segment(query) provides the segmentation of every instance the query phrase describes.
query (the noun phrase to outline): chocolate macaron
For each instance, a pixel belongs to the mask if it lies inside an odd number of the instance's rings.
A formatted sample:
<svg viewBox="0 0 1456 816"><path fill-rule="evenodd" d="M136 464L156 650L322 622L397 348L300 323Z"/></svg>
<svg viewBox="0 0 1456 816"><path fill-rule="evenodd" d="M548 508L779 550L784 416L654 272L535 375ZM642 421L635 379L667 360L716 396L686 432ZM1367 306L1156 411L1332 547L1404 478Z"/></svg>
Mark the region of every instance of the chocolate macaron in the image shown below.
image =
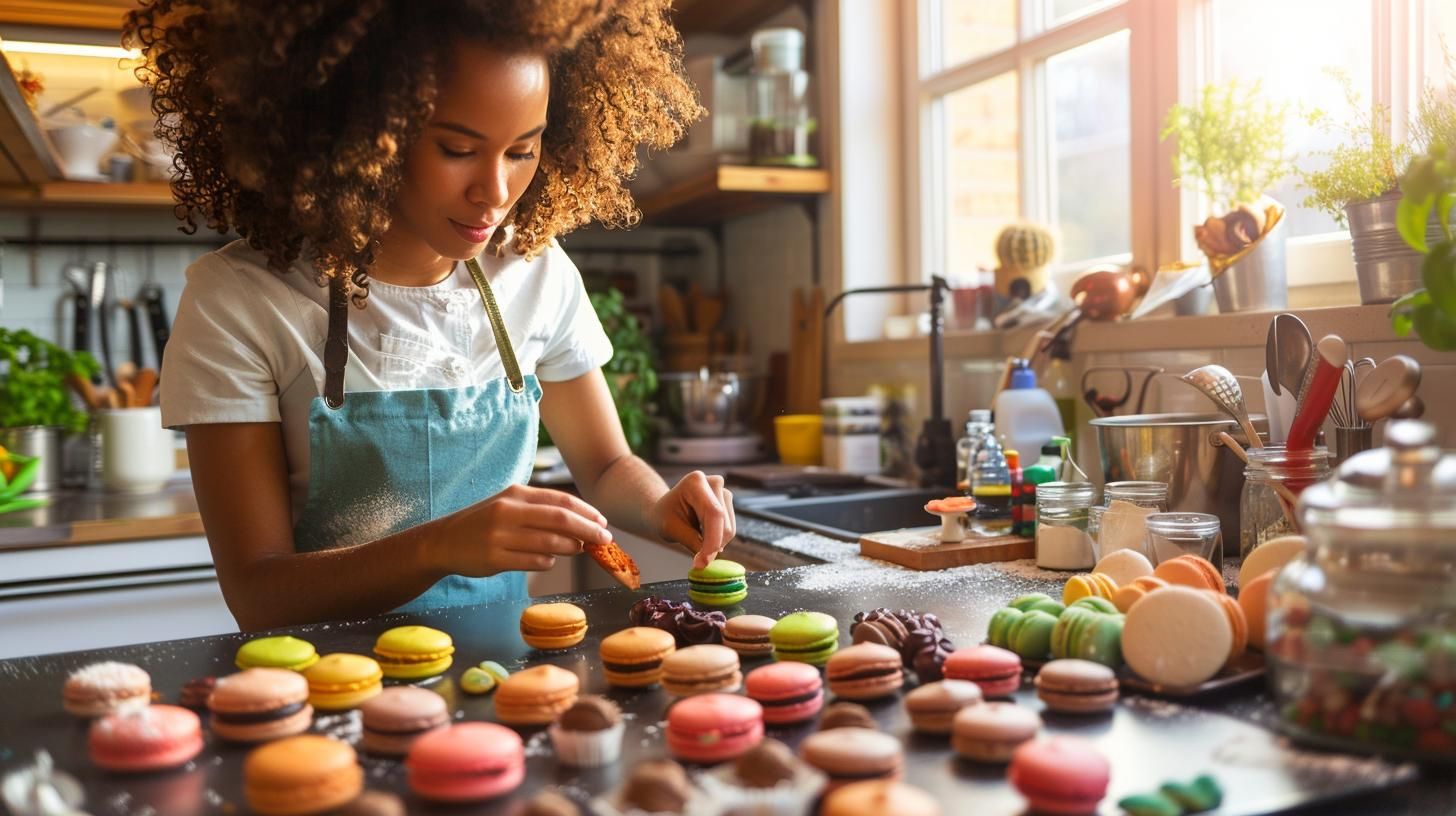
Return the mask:
<svg viewBox="0 0 1456 816"><path fill-rule="evenodd" d="M1090 661L1078 659L1059 659L1048 662L1036 675L1035 684L1038 695L1048 709L1061 713L1098 713L1111 709L1117 701L1119 684L1115 672L1109 667Z"/></svg>
<svg viewBox="0 0 1456 816"><path fill-rule="evenodd" d="M365 750L372 754L388 756L404 756L418 737L433 730L447 726L451 718L446 702L440 694L416 686L396 686L387 688L380 694L362 705L362 744Z"/></svg>
<svg viewBox="0 0 1456 816"><path fill-rule="evenodd" d="M234 742L255 743L303 733L311 723L314 711L309 702L309 684L300 673L278 668L253 668L219 678L208 699L211 729L219 738Z"/></svg>
<svg viewBox="0 0 1456 816"><path fill-rule="evenodd" d="M903 686L903 674L901 656L895 649L878 643L862 642L838 651L828 660L825 670L831 692L840 698L852 700L871 700L885 697L897 692Z"/></svg>

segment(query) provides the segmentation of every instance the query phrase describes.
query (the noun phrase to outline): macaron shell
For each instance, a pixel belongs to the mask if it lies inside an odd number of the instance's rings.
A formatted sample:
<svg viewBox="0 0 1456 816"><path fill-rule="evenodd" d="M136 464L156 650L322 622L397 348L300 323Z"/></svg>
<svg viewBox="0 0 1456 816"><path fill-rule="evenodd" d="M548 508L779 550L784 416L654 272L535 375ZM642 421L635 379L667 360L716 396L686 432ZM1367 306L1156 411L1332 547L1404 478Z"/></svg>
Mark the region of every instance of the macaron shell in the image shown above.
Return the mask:
<svg viewBox="0 0 1456 816"><path fill-rule="evenodd" d="M746 570L741 564L725 559L718 558L702 569L696 568L689 571L688 575L690 600L701 605L721 607L732 606L747 598Z"/></svg>
<svg viewBox="0 0 1456 816"><path fill-rule="evenodd" d="M1011 625L1006 633L1004 646L1024 658L1033 659L1045 659L1050 653L1052 635L1058 618L1048 613L1034 609L1019 616Z"/></svg>
<svg viewBox="0 0 1456 816"><path fill-rule="evenodd" d="M252 751L244 761L244 795L251 810L265 816L301 816L323 812L342 806L358 796L363 787L363 769L359 766L354 749L346 743L328 736L305 734L271 742Z"/></svg>
<svg viewBox="0 0 1456 816"><path fill-rule="evenodd" d="M479 722L465 722L429 732L415 741L405 762L410 789L423 798L443 802L478 801L498 797L514 790L523 782L525 770L523 741L515 732L498 724Z"/></svg>
<svg viewBox="0 0 1456 816"><path fill-rule="evenodd" d="M820 816L866 816L871 814L887 816L940 816L942 811L935 798L925 791L900 782L888 780L868 780L844 785L825 798Z"/></svg>
<svg viewBox="0 0 1456 816"><path fill-rule="evenodd" d="M312 722L313 708L307 702L309 695L308 683L303 676L290 670L271 668L254 668L219 678L208 700L208 706L212 714L209 725L213 733L221 739L243 743L259 742L304 733ZM298 710L285 716L251 722L238 720L228 715L261 715L302 704Z"/></svg>
<svg viewBox="0 0 1456 816"><path fill-rule="evenodd" d="M1108 761L1088 740L1067 736L1055 736L1026 743L1014 751L1007 779L1028 801L1035 812L1058 814L1093 814L1106 793L1111 771Z"/></svg>
<svg viewBox="0 0 1456 816"><path fill-rule="evenodd" d="M1101 558L1094 567L1093 572L1109 575L1119 587L1127 584L1139 577L1153 574L1154 567L1145 555L1133 549L1120 549Z"/></svg>
<svg viewBox="0 0 1456 816"><path fill-rule="evenodd" d="M831 692L840 697L851 700L873 700L894 694L902 687L904 681L901 656L897 651L885 645L870 643L859 643L838 651L827 661L825 670Z"/></svg>
<svg viewBox="0 0 1456 816"><path fill-rule="evenodd" d="M898 780L903 774L904 756L899 739L889 734L865 728L845 727L815 733L805 738L799 746L802 760L829 776L829 791L866 779L883 779Z"/></svg>
<svg viewBox="0 0 1456 816"><path fill-rule="evenodd" d="M1171 584L1222 592L1226 592L1222 577L1209 561L1193 555L1184 555L1160 563L1154 571L1154 576L1161 578Z"/></svg>
<svg viewBox="0 0 1456 816"><path fill-rule="evenodd" d="M739 615L728 619L723 634L723 644L732 648L745 658L764 657L771 655L773 651L773 645L769 638L769 633L776 621L769 617L758 615Z"/></svg>
<svg viewBox="0 0 1456 816"><path fill-rule="evenodd" d="M142 772L177 767L191 760L201 752L203 741L199 716L190 710L177 706L157 704L123 710L93 722L88 733L89 753L93 763L107 770L125 772Z"/></svg>
<svg viewBox="0 0 1456 816"><path fill-rule="evenodd" d="M1242 587L1238 599L1239 606L1243 612L1248 631L1248 642L1251 647L1263 651L1266 646L1267 619L1268 613L1268 600L1274 578L1278 573L1270 571L1258 576Z"/></svg>
<svg viewBox="0 0 1456 816"><path fill-rule="evenodd" d="M831 616L819 612L801 611L788 614L778 620L770 631L770 636L774 649L775 660L795 660L815 665L824 665L838 647L839 630L837 621Z"/></svg>
<svg viewBox="0 0 1456 816"><path fill-rule="evenodd" d="M664 690L673 695L683 696L720 691L726 692L739 690L743 682L738 655L730 648L717 644L699 644L674 651L663 661L661 683Z"/></svg>
<svg viewBox="0 0 1456 816"><path fill-rule="evenodd" d="M964 707L954 718L952 728L952 747L961 757L984 762L1004 762L1009 760L1018 746L1035 737L1042 724L1041 718L1032 710L1008 702L988 702L978 705Z"/></svg>
<svg viewBox="0 0 1456 816"><path fill-rule="evenodd" d="M946 734L951 732L955 715L964 707L981 704L984 698L979 686L972 682L952 679L932 682L918 686L906 695L904 705L915 730L925 733Z"/></svg>
<svg viewBox="0 0 1456 816"><path fill-rule="evenodd" d="M1218 602L1228 618L1232 636L1232 642L1227 662L1231 662L1243 654L1248 645L1248 625L1242 609L1237 601L1226 593L1209 591L1209 595Z"/></svg>
<svg viewBox="0 0 1456 816"><path fill-rule="evenodd" d="M1111 577L1102 573L1091 573L1070 577L1064 586L1062 604L1069 606L1081 598L1092 596L1102 597L1110 600L1117 589L1117 585Z"/></svg>
<svg viewBox="0 0 1456 816"><path fill-rule="evenodd" d="M452 663L454 648L451 637L445 632L425 626L412 625L392 628L381 634L375 644L374 653L386 677L397 679L418 679L436 676L447 670Z"/></svg>
<svg viewBox="0 0 1456 816"><path fill-rule="evenodd" d="M305 640L290 636L271 636L251 640L243 644L236 653L235 662L239 669L258 668L281 668L296 671L303 671L317 662L319 657L313 644Z"/></svg>
<svg viewBox="0 0 1456 816"><path fill-rule="evenodd" d="M822 709L824 700L823 685L819 670L809 664L792 661L765 665L750 671L745 678L745 693L762 705L764 722L777 725L802 722L812 718Z"/></svg>
<svg viewBox="0 0 1456 816"><path fill-rule="evenodd" d="M496 718L502 723L521 726L547 725L575 702L579 693L580 681L576 674L552 664L540 664L515 673L504 680L496 691L495 702Z"/></svg>
<svg viewBox="0 0 1456 816"><path fill-rule="evenodd" d="M362 745L369 753L393 756L405 755L416 739L426 732L447 726L450 722L449 708L443 697L433 691L412 686L396 686L385 689L382 693L361 706L362 722Z"/></svg>
<svg viewBox="0 0 1456 816"><path fill-rule="evenodd" d="M1094 713L1110 710L1118 699L1119 683L1114 671L1101 664L1078 659L1061 659L1048 662L1036 675L1035 684L1039 697L1051 710L1066 713Z"/></svg>
<svg viewBox="0 0 1456 816"><path fill-rule="evenodd" d="M603 663L603 671L605 678L610 685L627 688L642 688L657 684L662 676L662 661L676 650L675 638L671 633L652 627L631 627L612 634L603 639L599 647L599 655Z"/></svg>
<svg viewBox="0 0 1456 816"><path fill-rule="evenodd" d="M578 644L584 639L588 629L588 624L584 611L575 605L567 603L548 603L529 606L521 613L520 628L522 638L528 645L540 650L562 650Z"/></svg>
<svg viewBox="0 0 1456 816"><path fill-rule="evenodd" d="M1137 578L1130 584L1120 587L1114 595L1113 601L1119 612L1125 613L1129 611L1134 604L1148 593L1171 585L1164 579L1150 575Z"/></svg>
<svg viewBox="0 0 1456 816"><path fill-rule="evenodd" d="M673 705L667 713L666 741L670 752L680 759L708 763L718 762L737 757L763 740L763 709L755 700L733 694L711 693L687 698Z"/></svg>
<svg viewBox="0 0 1456 816"><path fill-rule="evenodd" d="M980 645L954 651L947 657L942 670L945 678L971 681L976 683L986 697L997 697L1008 696L1020 688L1021 672L1021 659L1013 652L991 645Z"/></svg>
<svg viewBox="0 0 1456 816"><path fill-rule="evenodd" d="M1175 688L1194 686L1214 676L1226 661L1233 642L1233 634L1226 614L1220 604L1204 591L1180 585L1150 593L1128 612L1123 632L1122 649L1124 657L1133 671L1151 682Z"/></svg>
<svg viewBox="0 0 1456 816"><path fill-rule="evenodd" d="M1246 586L1256 578L1267 572L1276 572L1288 563L1305 552L1308 546L1307 538L1295 535L1278 537L1264 542L1245 555L1239 570L1239 587Z"/></svg>
<svg viewBox="0 0 1456 816"><path fill-rule="evenodd" d="M135 665L111 661L88 665L72 673L63 686L63 706L67 712L80 717L101 717L120 710L144 706L150 702L151 682L149 674Z"/></svg>
<svg viewBox="0 0 1456 816"><path fill-rule="evenodd" d="M345 710L354 708L380 693L383 674L377 662L368 657L347 653L334 653L321 657L318 662L303 672L310 689L309 703L319 710Z"/></svg>

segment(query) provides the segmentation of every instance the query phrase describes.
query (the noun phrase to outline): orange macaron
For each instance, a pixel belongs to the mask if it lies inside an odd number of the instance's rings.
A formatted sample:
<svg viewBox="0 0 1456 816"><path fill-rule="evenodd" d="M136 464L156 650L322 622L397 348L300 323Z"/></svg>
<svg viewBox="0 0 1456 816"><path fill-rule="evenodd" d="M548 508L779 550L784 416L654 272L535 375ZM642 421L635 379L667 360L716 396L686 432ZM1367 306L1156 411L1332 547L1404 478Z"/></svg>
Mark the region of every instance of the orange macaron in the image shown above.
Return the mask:
<svg viewBox="0 0 1456 816"><path fill-rule="evenodd" d="M1271 571L1258 576L1241 588L1238 603L1244 614L1247 627L1247 639L1250 646L1261 651L1265 649L1268 608L1268 600L1271 593L1271 588L1276 572Z"/></svg>
<svg viewBox="0 0 1456 816"><path fill-rule="evenodd" d="M585 612L578 606L568 603L533 604L522 611L520 622L520 630L523 640L532 647L541 650L557 650L566 649L579 643L584 639L588 628Z"/></svg>
<svg viewBox="0 0 1456 816"><path fill-rule="evenodd" d="M1199 589L1206 589L1221 593L1227 593L1222 575L1208 560L1195 555L1187 554L1160 563L1155 569L1153 575L1163 579L1171 584L1187 586Z"/></svg>
<svg viewBox="0 0 1456 816"><path fill-rule="evenodd" d="M1148 594L1156 590L1170 586L1166 580L1150 575L1137 577L1131 582L1118 588L1113 597L1112 601L1119 611L1125 614L1131 609L1134 604Z"/></svg>
<svg viewBox="0 0 1456 816"><path fill-rule="evenodd" d="M1214 592L1210 590L1210 594L1220 605L1229 621L1233 637L1228 661L1231 662L1240 656L1247 649L1249 629L1245 615L1238 602L1226 593L1222 592Z"/></svg>
<svg viewBox="0 0 1456 816"><path fill-rule="evenodd" d="M496 719L501 723L522 726L548 725L575 703L579 693L580 681L575 673L551 664L540 664L512 674L501 683L495 694Z"/></svg>

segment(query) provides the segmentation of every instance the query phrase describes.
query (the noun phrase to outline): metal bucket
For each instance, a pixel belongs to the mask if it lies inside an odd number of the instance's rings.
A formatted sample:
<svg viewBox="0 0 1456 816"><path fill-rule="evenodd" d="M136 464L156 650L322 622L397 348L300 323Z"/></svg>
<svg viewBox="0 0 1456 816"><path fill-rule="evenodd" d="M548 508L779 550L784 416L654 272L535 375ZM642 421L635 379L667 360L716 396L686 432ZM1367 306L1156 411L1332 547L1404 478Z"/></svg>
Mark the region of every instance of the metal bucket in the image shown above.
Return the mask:
<svg viewBox="0 0 1456 816"><path fill-rule="evenodd" d="M1379 197L1349 204L1345 208L1350 228L1357 279L1362 304L1377 304L1390 303L1422 286L1421 268L1424 256L1409 247L1399 233L1396 224L1396 213L1402 195L1398 190ZM1445 239L1437 218L1433 212L1426 226L1426 244L1432 245Z"/></svg>
<svg viewBox="0 0 1456 816"><path fill-rule="evenodd" d="M1214 279L1213 286L1220 313L1284 310L1288 304L1285 249L1288 216L1281 218L1270 231L1263 236L1247 255Z"/></svg>
<svg viewBox="0 0 1456 816"><path fill-rule="evenodd" d="M1098 418L1090 420L1097 433L1104 482L1133 480L1162 482L1169 485L1169 510L1208 513L1219 517L1226 552L1237 552L1240 530L1240 498L1244 480L1244 466L1231 451L1212 439L1217 432L1226 431L1242 443L1246 442L1237 422L1222 414L1164 413ZM1267 426L1264 415L1257 415L1256 427Z"/></svg>
<svg viewBox="0 0 1456 816"><path fill-rule="evenodd" d="M36 475L26 493L46 493L60 488L63 467L62 452L62 429L58 427L42 426L0 429L0 443L10 452L38 458Z"/></svg>

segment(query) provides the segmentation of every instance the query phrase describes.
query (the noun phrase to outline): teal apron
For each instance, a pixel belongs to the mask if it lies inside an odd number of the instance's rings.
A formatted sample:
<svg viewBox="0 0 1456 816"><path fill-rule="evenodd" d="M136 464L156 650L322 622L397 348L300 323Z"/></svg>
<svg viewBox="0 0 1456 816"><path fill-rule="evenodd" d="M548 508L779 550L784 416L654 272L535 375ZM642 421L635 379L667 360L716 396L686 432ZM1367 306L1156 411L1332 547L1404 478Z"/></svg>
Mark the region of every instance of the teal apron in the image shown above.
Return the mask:
<svg viewBox="0 0 1456 816"><path fill-rule="evenodd" d="M475 259L466 261L488 313L506 377L464 388L352 392L344 396L344 374L347 363L349 296L342 280L331 282L324 396L314 399L310 409L310 465L307 503L293 530L298 551L317 551L381 538L459 510L494 495L514 483L526 483L532 469L538 434L540 387L534 375L523 377L489 283ZM525 573L509 572L485 578L447 576L396 611L415 611L526 598Z"/></svg>

